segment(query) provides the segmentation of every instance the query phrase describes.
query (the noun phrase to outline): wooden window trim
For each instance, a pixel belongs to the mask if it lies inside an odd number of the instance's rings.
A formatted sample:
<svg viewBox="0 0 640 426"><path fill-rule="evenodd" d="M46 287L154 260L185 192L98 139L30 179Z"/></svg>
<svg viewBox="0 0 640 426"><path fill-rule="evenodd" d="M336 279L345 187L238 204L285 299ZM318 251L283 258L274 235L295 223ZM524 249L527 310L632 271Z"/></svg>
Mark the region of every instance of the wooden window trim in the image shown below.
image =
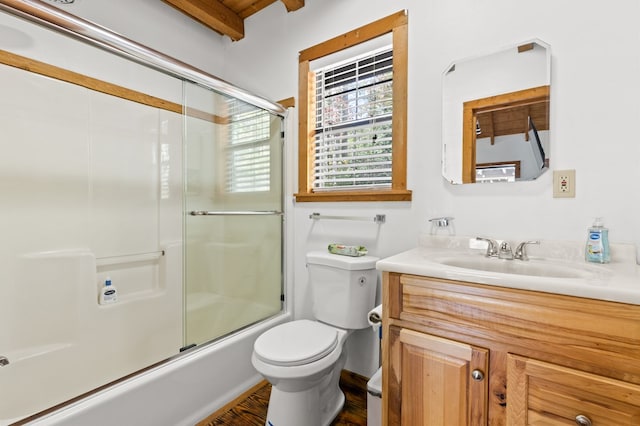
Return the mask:
<svg viewBox="0 0 640 426"><path fill-rule="evenodd" d="M299 52L299 72L298 173L298 193L294 194L296 202L374 201L411 201L412 193L406 186L407 135L408 25L407 11L404 10ZM313 192L313 166L314 160L313 143L315 124L315 82L314 73L310 71L310 62L386 34L392 33L394 55L393 56L393 107L392 122L393 130L392 153L392 187L389 189Z"/></svg>

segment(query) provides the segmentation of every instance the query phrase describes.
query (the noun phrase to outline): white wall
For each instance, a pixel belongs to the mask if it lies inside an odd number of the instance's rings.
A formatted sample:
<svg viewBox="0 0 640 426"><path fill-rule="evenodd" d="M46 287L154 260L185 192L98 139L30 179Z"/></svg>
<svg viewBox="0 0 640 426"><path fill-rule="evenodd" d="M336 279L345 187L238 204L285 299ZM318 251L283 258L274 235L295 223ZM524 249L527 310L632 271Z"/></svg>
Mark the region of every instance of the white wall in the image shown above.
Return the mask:
<svg viewBox="0 0 640 426"><path fill-rule="evenodd" d="M235 43L189 21L164 4L153 0L97 2L80 0L75 10L104 25L273 100L297 96L297 51L405 8L409 10L409 45L408 188L414 191L412 203L299 203L294 206L290 192L286 200L293 213L289 218L289 231L294 231L293 252L296 317L310 316L304 261L305 251L324 248L328 242L364 243L375 256L387 256L416 245L418 233L428 230L427 218L442 215L453 215L459 235L482 235L517 240L528 238L582 240L595 215L605 217L612 242L640 243L639 202L630 186L639 180L640 145L636 141L636 125L640 112L637 100L640 96L640 60L638 19L640 8L637 0L622 0L606 4L593 0L578 3L541 0L530 6L508 0L396 0L307 0L304 8L288 15L279 1L246 21L246 38ZM534 182L498 185L450 185L441 178L441 74L452 61L535 38L549 42L552 54L551 135L551 169L576 169L576 199L552 199L552 173L546 173ZM314 210L326 214L387 215L387 223L379 227L372 224L322 221L315 223L307 218ZM367 375L376 363L366 355L374 344L363 334L355 337L367 343L361 346L362 362L352 357L346 367ZM290 162L288 173L295 178L296 163ZM297 134L287 140L295 145Z"/></svg>
<svg viewBox="0 0 640 426"><path fill-rule="evenodd" d="M288 15L278 3L246 21L246 39L233 43L227 40L226 62L222 76L233 75L233 82L252 90L258 90L275 100L297 95L297 54L300 50L405 8L409 10L408 186L413 192L412 203L297 203L294 210L295 232L295 313L297 317L310 316L303 255L310 249L323 249L328 242L363 243L376 256L386 256L416 245L417 234L428 230L428 218L441 215L454 215L457 233L461 235L482 235L515 240L534 238L582 240L594 216L604 215L613 242L640 242L638 224L639 202L628 191L638 179L639 145L635 141L636 125L640 112L637 101L640 94L640 51L637 47L640 33L636 22L640 8L635 0L625 0L607 6L593 0L577 3L542 0L523 10L523 4L506 0L475 1L471 0L396 1L372 0L307 0L304 8ZM550 44L552 53L551 138L551 169L576 169L577 195L575 199L552 199L552 173L545 173L538 180L510 185L449 185L441 176L441 74L452 61L503 48L536 37ZM330 214L370 215L386 212L387 222L378 229L374 224L321 221L314 224L307 216L314 211ZM366 374L372 369L365 344L351 353L360 352L363 362L350 357L347 368ZM290 193L286 202L293 203Z"/></svg>
<svg viewBox="0 0 640 426"><path fill-rule="evenodd" d="M391 224L382 228L381 235L393 234L391 241L402 241L380 250L383 255L397 247L413 245L416 233L427 228L425 218L443 213L455 215L458 233L474 235L480 233L497 237L518 238L532 237L582 240L593 215L602 214L607 220L613 240L638 242L640 238L633 219L639 205L627 196L623 182L636 180L638 145L632 141L639 110L636 100L640 92L637 74L640 69L640 51L635 47L640 33L634 21L640 11L637 1L627 0L606 8L596 1L581 2L579 9L572 4L542 0L524 13L520 5L506 0L492 0L479 3L472 0L444 1L308 0L304 9L287 15L275 5L247 20L247 37L229 47L227 67L237 69L235 82L250 89L267 87L269 98L282 98L297 94L297 51L406 7L409 11L409 188L415 192L411 207L387 203ZM577 198L562 200L551 197L551 174L536 182L494 186L450 186L440 178L441 73L451 61L516 43L537 37L549 43L552 51L551 154L552 168L577 168ZM311 210L354 209L358 204L297 204L296 209L298 243L302 245L311 226L305 214ZM400 229L393 227L393 219L410 208L413 221ZM381 210L379 206L366 204L359 207L372 212ZM256 63L261 64L259 73L251 72ZM296 251L304 253L304 244Z"/></svg>

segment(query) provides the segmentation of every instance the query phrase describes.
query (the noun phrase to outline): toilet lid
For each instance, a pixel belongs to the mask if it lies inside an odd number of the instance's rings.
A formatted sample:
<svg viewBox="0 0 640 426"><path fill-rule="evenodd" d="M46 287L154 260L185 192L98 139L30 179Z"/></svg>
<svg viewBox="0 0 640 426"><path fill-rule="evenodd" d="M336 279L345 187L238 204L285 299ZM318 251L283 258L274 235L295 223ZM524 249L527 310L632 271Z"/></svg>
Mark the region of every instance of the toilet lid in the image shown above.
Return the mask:
<svg viewBox="0 0 640 426"><path fill-rule="evenodd" d="M254 345L254 351L257 357L267 363L275 365L290 366L303 365L321 359L335 349L338 343L338 333L336 329L324 324L308 320L298 320L276 326L259 336Z"/></svg>

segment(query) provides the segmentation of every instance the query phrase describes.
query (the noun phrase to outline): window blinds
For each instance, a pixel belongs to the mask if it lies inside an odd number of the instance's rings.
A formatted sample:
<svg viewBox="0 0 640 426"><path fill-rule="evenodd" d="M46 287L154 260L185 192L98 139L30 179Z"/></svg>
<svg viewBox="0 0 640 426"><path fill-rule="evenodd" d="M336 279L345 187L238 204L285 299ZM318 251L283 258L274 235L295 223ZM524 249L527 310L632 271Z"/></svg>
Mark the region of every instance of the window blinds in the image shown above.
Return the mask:
<svg viewBox="0 0 640 426"><path fill-rule="evenodd" d="M229 100L229 107L230 122L228 126L229 138L226 155L226 192L247 192L270 191L270 116L268 112L236 100Z"/></svg>
<svg viewBox="0 0 640 426"><path fill-rule="evenodd" d="M392 106L393 52L390 46L316 71L316 123L314 147L315 154L314 173L314 190L336 190L390 187L392 179Z"/></svg>

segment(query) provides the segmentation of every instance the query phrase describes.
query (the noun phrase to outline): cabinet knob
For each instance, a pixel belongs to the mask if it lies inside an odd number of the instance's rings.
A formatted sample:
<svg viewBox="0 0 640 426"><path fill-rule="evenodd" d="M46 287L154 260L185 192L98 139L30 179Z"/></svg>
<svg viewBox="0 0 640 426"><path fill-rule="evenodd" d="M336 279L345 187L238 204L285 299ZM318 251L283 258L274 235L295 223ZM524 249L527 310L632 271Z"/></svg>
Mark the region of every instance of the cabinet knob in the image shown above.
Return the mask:
<svg viewBox="0 0 640 426"><path fill-rule="evenodd" d="M481 370L477 369L476 369L472 371L471 375L474 381L482 381L484 378L484 374Z"/></svg>
<svg viewBox="0 0 640 426"><path fill-rule="evenodd" d="M578 415L575 417L575 421L578 426L591 426L592 424L591 420L586 416L582 415Z"/></svg>

